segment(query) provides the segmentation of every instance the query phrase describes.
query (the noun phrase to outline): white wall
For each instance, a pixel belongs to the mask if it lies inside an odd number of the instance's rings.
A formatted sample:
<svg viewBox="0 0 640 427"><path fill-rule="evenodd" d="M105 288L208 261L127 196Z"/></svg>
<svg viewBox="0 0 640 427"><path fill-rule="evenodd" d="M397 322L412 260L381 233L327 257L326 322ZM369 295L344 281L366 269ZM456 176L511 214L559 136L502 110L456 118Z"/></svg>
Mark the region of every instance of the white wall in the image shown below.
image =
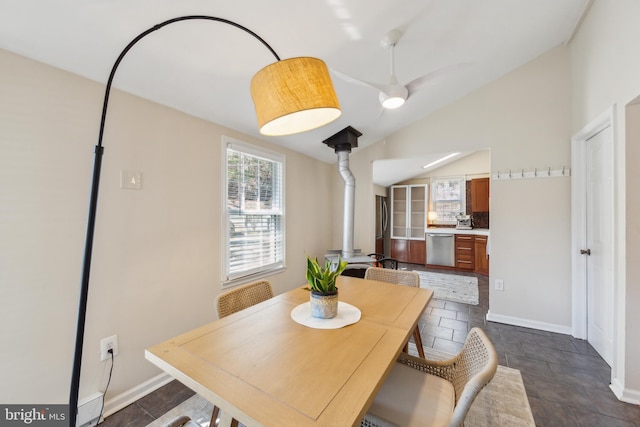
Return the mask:
<svg viewBox="0 0 640 427"><path fill-rule="evenodd" d="M616 230L617 251L616 282L617 297L616 304L617 352L613 366L614 390L619 396L640 403L640 346L640 331L637 327L640 322L640 312L634 305L637 299L633 299L640 291L640 271L637 259L634 255L640 253L640 220L638 213L640 206L640 195L637 190L637 167L640 162L640 154L637 150L638 139L627 139L626 108L640 93L640 57L638 53L640 2L633 0L595 0L580 29L571 43L571 60L573 100L572 131L576 133L601 113L614 105L617 119L615 130L616 209L617 213ZM630 113L630 117L638 118L637 114Z"/></svg>
<svg viewBox="0 0 640 427"><path fill-rule="evenodd" d="M374 194L377 195L385 197L387 196L387 187L382 186L374 184Z"/></svg>
<svg viewBox="0 0 640 427"><path fill-rule="evenodd" d="M81 380L80 399L105 387L109 363L99 361L99 339L115 334L119 336L119 350L107 401L161 373L143 358L145 348L215 318L214 300L221 288L222 144L222 134L257 144L286 154L286 201L287 271L269 278L277 294L304 283L305 253L321 256L331 243L327 231L333 228L330 185L334 171L332 166L115 90L112 95L105 134L105 151L96 229ZM104 86L19 56L0 50L0 169L0 334L4 340L0 350L0 403L66 403L68 399L90 180ZM119 174L122 169L143 171L142 191L119 189Z"/></svg>
<svg viewBox="0 0 640 427"><path fill-rule="evenodd" d="M626 221L625 236L626 259L630 260L626 265L626 273L623 280L619 280L619 288L624 285L624 290L618 293L624 295L624 300L618 300L618 312L624 319L622 327L626 325L640 325L640 316L636 305L640 299L640 261L640 227L640 222L637 218L640 207L640 196L638 192L640 185L640 175L634 172L640 162L640 97L635 99L633 104L627 106L625 118L626 126L625 139L627 144L625 169L631 172L627 176L625 200L627 201L625 212ZM640 333L637 328L633 327L623 329L619 335L621 343L618 347L618 351L622 356L617 359L622 362L621 367L616 373L616 380L621 377L619 393L636 404L640 404L640 339Z"/></svg>
<svg viewBox="0 0 640 427"><path fill-rule="evenodd" d="M371 163L377 159L404 158L441 152L491 149L491 173L514 169L570 165L570 86L570 68L568 47L558 47L494 82L388 137L383 141L354 153L351 162L356 179L356 242L367 250L373 248L373 213L363 208L371 192ZM496 277L504 280L505 292L490 291L490 312L496 319L568 333L571 325L570 204L570 179L566 177L530 180L496 181L491 182L491 284Z"/></svg>

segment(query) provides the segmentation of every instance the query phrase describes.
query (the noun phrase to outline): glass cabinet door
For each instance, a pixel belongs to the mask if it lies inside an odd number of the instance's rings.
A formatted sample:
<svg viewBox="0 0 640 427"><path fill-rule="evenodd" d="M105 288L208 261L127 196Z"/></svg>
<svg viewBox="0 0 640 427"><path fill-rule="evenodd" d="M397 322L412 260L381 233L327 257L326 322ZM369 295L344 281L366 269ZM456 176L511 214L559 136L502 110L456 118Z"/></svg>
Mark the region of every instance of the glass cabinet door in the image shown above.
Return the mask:
<svg viewBox="0 0 640 427"><path fill-rule="evenodd" d="M419 239L423 240L425 238L426 218L427 195L426 186L422 185L418 186L409 186L409 198L410 202L409 206L410 210L410 215L409 238L414 239Z"/></svg>
<svg viewBox="0 0 640 427"><path fill-rule="evenodd" d="M391 196L392 200L391 237L394 238L408 238L407 210L408 190L406 186L393 186Z"/></svg>
<svg viewBox="0 0 640 427"><path fill-rule="evenodd" d="M428 187L424 185L403 185L401 186L392 186L392 230L391 237L395 238L424 240L425 236L426 217L428 198Z"/></svg>

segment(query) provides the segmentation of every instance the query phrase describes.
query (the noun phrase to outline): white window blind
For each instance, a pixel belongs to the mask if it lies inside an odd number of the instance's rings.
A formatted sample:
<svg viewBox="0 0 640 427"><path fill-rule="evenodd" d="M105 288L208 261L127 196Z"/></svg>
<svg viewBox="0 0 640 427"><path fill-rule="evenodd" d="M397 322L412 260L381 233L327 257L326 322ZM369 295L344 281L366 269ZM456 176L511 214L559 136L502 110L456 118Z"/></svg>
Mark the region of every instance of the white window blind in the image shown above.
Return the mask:
<svg viewBox="0 0 640 427"><path fill-rule="evenodd" d="M243 143L228 143L226 151L226 218L227 230L226 253L226 281L281 268L284 264L285 241L284 236L284 195L283 172L284 157Z"/></svg>
<svg viewBox="0 0 640 427"><path fill-rule="evenodd" d="M431 210L437 212L436 224L456 224L456 215L466 212L466 184L464 176L457 177L431 178Z"/></svg>

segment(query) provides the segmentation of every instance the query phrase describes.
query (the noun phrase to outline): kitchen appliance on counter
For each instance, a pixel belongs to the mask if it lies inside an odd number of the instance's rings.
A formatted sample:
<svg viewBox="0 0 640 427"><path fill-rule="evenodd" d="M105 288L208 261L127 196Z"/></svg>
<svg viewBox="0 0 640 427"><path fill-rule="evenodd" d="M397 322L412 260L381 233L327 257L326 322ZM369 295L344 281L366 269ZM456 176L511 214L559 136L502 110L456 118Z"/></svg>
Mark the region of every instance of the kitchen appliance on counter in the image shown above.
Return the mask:
<svg viewBox="0 0 640 427"><path fill-rule="evenodd" d="M472 216L470 215L466 215L462 213L460 213L460 214L456 216L457 223L456 224L456 229L469 230L473 228L472 225Z"/></svg>

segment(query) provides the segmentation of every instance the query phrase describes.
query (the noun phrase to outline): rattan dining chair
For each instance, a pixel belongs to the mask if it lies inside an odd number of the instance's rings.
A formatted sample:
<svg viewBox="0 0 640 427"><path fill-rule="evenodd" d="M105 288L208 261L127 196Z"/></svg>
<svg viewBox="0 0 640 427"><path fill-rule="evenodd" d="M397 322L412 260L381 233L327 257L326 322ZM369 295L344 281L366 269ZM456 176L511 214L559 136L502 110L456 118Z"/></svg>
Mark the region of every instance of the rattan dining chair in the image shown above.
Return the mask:
<svg viewBox="0 0 640 427"><path fill-rule="evenodd" d="M272 288L269 282L263 280L236 287L217 296L217 308L219 317L222 318L271 298L274 296Z"/></svg>
<svg viewBox="0 0 640 427"><path fill-rule="evenodd" d="M377 267L370 267L365 274L365 279L373 280L413 287L420 287L420 277L416 272ZM419 356L423 358L425 357L422 341L419 328L419 325L416 325L413 334L414 341L416 345ZM408 353L408 343L403 350Z"/></svg>
<svg viewBox="0 0 640 427"><path fill-rule="evenodd" d="M365 275L365 279L373 280L413 287L420 287L420 276L414 271L399 270L377 267L370 267Z"/></svg>
<svg viewBox="0 0 640 427"><path fill-rule="evenodd" d="M498 365L498 358L495 348L484 332L478 328L472 328L460 353L448 360L438 361L427 360L404 354L400 356L361 423L361 427L414 426L435 426L458 427L464 425L464 421L473 402L481 390L492 380Z"/></svg>
<svg viewBox="0 0 640 427"><path fill-rule="evenodd" d="M268 281L262 280L240 286L220 294L217 298L217 307L219 319L269 299L274 296L272 288ZM210 424L212 426L217 425L217 420L219 412L219 408L214 406ZM233 420L233 425L237 425L237 421Z"/></svg>

